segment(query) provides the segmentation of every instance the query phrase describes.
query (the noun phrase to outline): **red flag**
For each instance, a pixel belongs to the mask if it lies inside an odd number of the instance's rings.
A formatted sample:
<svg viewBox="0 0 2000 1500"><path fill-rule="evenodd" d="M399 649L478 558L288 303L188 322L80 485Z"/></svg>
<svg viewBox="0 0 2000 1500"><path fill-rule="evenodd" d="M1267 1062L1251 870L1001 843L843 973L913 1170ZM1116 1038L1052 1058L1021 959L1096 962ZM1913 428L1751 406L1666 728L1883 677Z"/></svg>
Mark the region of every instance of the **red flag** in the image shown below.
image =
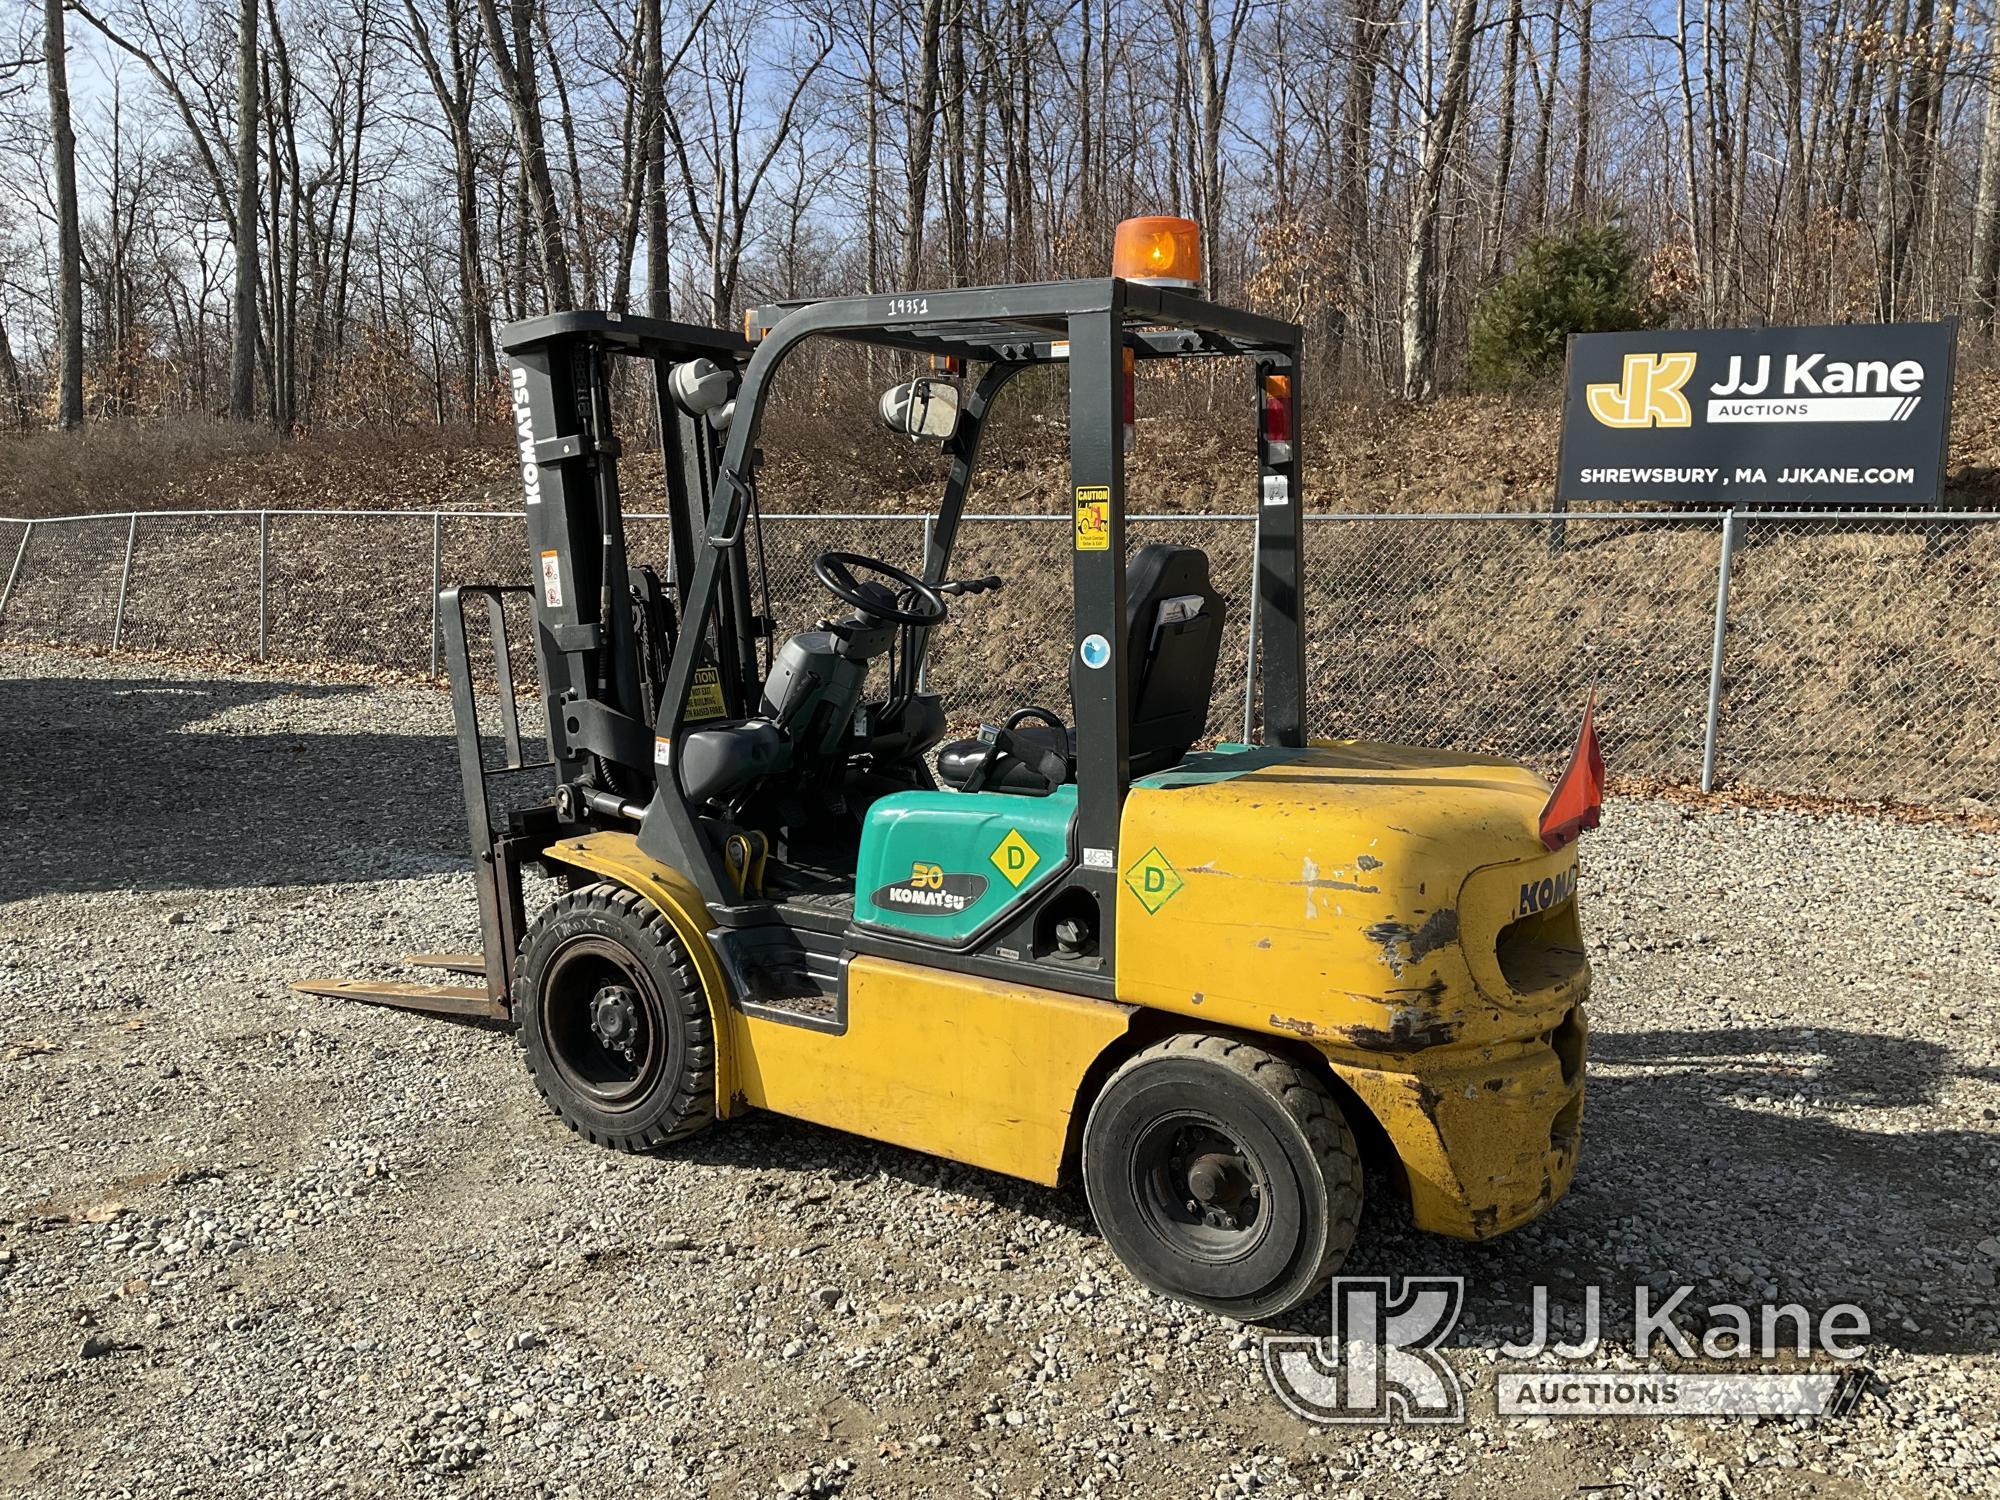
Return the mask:
<svg viewBox="0 0 2000 1500"><path fill-rule="evenodd" d="M1540 837L1550 850L1560 849L1575 839L1583 830L1599 827L1605 776L1604 764L1594 724L1595 694L1592 690L1579 737L1567 767L1555 787L1540 816Z"/></svg>

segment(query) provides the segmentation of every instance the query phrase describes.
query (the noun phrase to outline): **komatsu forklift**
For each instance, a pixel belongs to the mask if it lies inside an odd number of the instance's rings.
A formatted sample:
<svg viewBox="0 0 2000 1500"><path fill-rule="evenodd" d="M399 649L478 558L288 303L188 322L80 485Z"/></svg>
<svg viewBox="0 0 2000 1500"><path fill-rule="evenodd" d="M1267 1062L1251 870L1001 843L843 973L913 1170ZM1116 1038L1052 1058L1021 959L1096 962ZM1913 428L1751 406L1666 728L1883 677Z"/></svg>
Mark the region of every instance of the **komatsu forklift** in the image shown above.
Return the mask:
<svg viewBox="0 0 2000 1500"><path fill-rule="evenodd" d="M754 307L745 334L589 311L537 317L505 330L531 561L530 587L458 586L441 599L482 922L484 953L439 963L483 971L483 987L321 980L312 992L495 1018L516 1028L531 1078L555 1115L598 1146L651 1151L756 1108L1050 1185L1075 1176L1120 1261L1153 1289L1244 1320L1276 1317L1322 1289L1355 1238L1364 1188L1403 1196L1418 1227L1478 1239L1528 1221L1565 1192L1578 1157L1589 977L1577 915L1576 829L1596 823L1595 783L1564 798L1522 765L1439 749L1308 738L1302 572L1300 328L1201 297L1194 225L1153 218L1121 225L1110 278L840 298ZM760 592L759 432L786 359L825 339L931 362L881 399L882 419L901 437L941 444L948 466L920 567L838 550L813 561L830 615L780 642ZM954 577L954 545L995 401L1026 370L1067 370L1071 613L1068 703L1026 704L956 741L924 665L939 631L983 629L976 596L1021 580ZM1247 360L1253 375L1257 742L1204 745L1226 607L1199 548L1127 544L1126 452L1139 362ZM670 521L662 571L629 555L612 372L619 360L649 368ZM531 613L546 757L522 734L506 626L523 604ZM553 875L555 896L529 920L523 876ZM484 633L495 662L482 697L468 639ZM510 772L544 779L540 798L498 795Z"/></svg>

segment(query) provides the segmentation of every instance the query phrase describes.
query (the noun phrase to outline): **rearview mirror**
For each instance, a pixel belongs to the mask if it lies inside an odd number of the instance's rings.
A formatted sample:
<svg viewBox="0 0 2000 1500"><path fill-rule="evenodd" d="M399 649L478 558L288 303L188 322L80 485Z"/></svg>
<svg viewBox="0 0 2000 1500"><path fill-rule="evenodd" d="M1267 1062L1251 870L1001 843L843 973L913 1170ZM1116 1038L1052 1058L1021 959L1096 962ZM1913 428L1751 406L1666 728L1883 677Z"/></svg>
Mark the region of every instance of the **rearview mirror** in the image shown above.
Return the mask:
<svg viewBox="0 0 2000 1500"><path fill-rule="evenodd" d="M950 439L956 432L960 416L959 393L950 383L920 378L895 387L884 393L879 408L882 421L888 429L906 436L913 442L927 439L941 441Z"/></svg>

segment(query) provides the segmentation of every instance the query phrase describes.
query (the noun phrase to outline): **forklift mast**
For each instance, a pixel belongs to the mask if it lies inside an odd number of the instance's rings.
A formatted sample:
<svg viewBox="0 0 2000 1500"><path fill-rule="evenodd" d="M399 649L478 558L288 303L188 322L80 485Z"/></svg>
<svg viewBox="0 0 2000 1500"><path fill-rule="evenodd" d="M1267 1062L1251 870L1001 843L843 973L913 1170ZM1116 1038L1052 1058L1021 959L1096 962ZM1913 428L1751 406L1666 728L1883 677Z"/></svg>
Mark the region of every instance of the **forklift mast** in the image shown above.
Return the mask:
<svg viewBox="0 0 2000 1500"><path fill-rule="evenodd" d="M680 634L691 634L702 659L714 667L726 713L742 715L755 700L757 619L753 614L747 570L740 548L732 554L702 618L680 621L714 494L719 437L709 419L686 411L670 397L673 367L702 359L731 374L745 366L752 348L739 337L712 328L596 312L563 312L518 323L505 330L503 347L513 362L509 377L531 558L537 657L556 779L643 802L651 792L655 714L666 654ZM669 599L659 600L651 577L641 572L636 600L618 473L622 447L611 417L612 362L620 357L650 363L669 523ZM664 641L644 638L648 610L669 632Z"/></svg>

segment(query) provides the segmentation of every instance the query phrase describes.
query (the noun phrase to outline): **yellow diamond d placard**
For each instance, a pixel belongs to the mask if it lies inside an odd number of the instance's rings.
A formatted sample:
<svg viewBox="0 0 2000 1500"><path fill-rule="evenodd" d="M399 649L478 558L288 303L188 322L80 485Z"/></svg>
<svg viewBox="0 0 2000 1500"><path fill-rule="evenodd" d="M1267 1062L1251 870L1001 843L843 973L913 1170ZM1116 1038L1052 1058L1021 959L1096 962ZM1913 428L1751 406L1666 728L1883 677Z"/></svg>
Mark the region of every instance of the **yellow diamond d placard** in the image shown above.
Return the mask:
<svg viewBox="0 0 2000 1500"><path fill-rule="evenodd" d="M1009 831L990 856L991 861L1012 886L1018 887L1039 862L1039 856L1017 828Z"/></svg>
<svg viewBox="0 0 2000 1500"><path fill-rule="evenodd" d="M1155 913L1183 887L1184 880L1155 846L1128 868L1125 877L1126 884L1149 914Z"/></svg>
<svg viewBox="0 0 2000 1500"><path fill-rule="evenodd" d="M1074 546L1076 551L1108 551L1110 546L1109 527L1110 489L1104 486L1077 486L1074 491Z"/></svg>

